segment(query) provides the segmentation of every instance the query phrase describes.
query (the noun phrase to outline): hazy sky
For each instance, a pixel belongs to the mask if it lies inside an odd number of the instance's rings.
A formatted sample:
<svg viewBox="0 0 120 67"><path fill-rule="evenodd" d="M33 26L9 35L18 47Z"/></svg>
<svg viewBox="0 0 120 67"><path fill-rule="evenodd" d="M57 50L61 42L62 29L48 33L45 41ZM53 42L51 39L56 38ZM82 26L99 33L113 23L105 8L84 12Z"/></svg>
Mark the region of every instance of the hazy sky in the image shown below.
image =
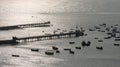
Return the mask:
<svg viewBox="0 0 120 67"><path fill-rule="evenodd" d="M12 12L10 13L14 12L12 13L18 12L16 13L23 12L27 13L38 12L88 12L86 11L91 12L119 12L120 10L120 3L119 5L120 1L120 0L0 0L0 11L1 9L0 13L7 13Z"/></svg>
<svg viewBox="0 0 120 67"><path fill-rule="evenodd" d="M8 23L4 20L10 21L9 22L11 21L16 23L16 21L25 20L31 19L31 17L26 16L28 15L39 15L39 13L51 13L66 12L78 12L82 14L85 13L101 14L120 14L120 0L0 0L0 23Z"/></svg>

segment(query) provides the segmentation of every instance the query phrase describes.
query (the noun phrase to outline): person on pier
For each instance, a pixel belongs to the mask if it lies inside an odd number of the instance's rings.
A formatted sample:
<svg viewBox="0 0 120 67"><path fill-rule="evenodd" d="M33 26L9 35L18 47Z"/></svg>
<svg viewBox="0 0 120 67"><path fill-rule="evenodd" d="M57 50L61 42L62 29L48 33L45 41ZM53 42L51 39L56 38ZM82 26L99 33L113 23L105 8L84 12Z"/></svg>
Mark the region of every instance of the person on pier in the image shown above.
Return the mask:
<svg viewBox="0 0 120 67"><path fill-rule="evenodd" d="M18 38L14 36L13 35L12 40L17 40Z"/></svg>

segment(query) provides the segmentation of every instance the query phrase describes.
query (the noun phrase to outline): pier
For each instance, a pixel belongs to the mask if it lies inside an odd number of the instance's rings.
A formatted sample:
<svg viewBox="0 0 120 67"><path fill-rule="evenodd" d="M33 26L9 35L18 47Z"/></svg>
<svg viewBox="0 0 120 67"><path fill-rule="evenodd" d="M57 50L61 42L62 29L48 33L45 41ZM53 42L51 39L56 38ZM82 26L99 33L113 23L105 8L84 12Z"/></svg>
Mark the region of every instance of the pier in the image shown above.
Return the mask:
<svg viewBox="0 0 120 67"><path fill-rule="evenodd" d="M18 25L8 26L4 26L0 27L0 30L7 30L20 29L26 28L39 27L50 27L51 25L50 26L50 21L46 21L48 22L41 23L37 23L25 24Z"/></svg>
<svg viewBox="0 0 120 67"><path fill-rule="evenodd" d="M74 32L62 33L56 34L42 35L38 36L24 37L18 38L20 37L12 37L12 39L10 40L4 40L0 41L0 44L14 44L17 43L15 44L25 42L37 41L50 40L54 39L67 38L77 37L85 35L83 34L85 33L79 30L75 30Z"/></svg>

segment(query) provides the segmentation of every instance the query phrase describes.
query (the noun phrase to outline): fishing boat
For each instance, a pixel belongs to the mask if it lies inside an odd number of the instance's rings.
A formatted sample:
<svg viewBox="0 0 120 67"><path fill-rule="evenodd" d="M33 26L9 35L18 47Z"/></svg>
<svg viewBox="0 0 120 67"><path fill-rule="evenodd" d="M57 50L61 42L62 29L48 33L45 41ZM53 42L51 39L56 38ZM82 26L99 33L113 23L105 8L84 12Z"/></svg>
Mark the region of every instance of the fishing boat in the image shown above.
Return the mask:
<svg viewBox="0 0 120 67"><path fill-rule="evenodd" d="M65 51L70 51L72 49L68 48L64 48Z"/></svg>
<svg viewBox="0 0 120 67"><path fill-rule="evenodd" d="M81 47L74 47L77 49L81 49Z"/></svg>
<svg viewBox="0 0 120 67"><path fill-rule="evenodd" d="M69 42L69 44L74 44L76 42Z"/></svg>
<svg viewBox="0 0 120 67"><path fill-rule="evenodd" d="M103 50L103 47L96 47L96 49L101 50Z"/></svg>
<svg viewBox="0 0 120 67"><path fill-rule="evenodd" d="M54 55L54 52L50 50L49 52L49 50L44 52L46 53L44 54L49 55Z"/></svg>
<svg viewBox="0 0 120 67"><path fill-rule="evenodd" d="M53 51L54 50L58 50L58 48L54 46L52 46Z"/></svg>
<svg viewBox="0 0 120 67"><path fill-rule="evenodd" d="M40 50L36 48L37 49L33 48L30 50L33 51L38 52Z"/></svg>
<svg viewBox="0 0 120 67"><path fill-rule="evenodd" d="M103 40L98 40L98 42L103 42Z"/></svg>
<svg viewBox="0 0 120 67"><path fill-rule="evenodd" d="M74 54L75 52L70 50L69 52L70 54Z"/></svg>
<svg viewBox="0 0 120 67"><path fill-rule="evenodd" d="M110 39L112 37L108 36L110 37L104 37L104 39Z"/></svg>
<svg viewBox="0 0 120 67"><path fill-rule="evenodd" d="M12 57L21 57L18 55L14 55L13 53Z"/></svg>
<svg viewBox="0 0 120 67"><path fill-rule="evenodd" d="M114 44L114 46L120 46L120 44Z"/></svg>

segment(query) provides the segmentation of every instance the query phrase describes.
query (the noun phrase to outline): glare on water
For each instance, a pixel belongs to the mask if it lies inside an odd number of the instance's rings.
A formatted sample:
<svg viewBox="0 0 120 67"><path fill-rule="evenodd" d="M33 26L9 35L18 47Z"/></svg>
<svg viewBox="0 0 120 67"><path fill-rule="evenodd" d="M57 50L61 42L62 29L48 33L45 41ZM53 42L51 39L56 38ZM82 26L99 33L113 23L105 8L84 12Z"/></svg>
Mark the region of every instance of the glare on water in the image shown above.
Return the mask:
<svg viewBox="0 0 120 67"><path fill-rule="evenodd" d="M119 5L119 1L117 0L114 1L110 0L58 0L9 0L1 0L0 3L0 26L5 26L22 24L33 23L40 23L48 21L52 21L50 23L54 25L50 27L42 27L30 28L11 30L0 31L0 40L11 39L13 35L14 36L19 37L25 37L41 35L49 34L53 34L53 31L58 29L58 28L62 29L57 33L59 33L64 30L70 31L71 27L74 30L77 25L80 30L80 27L83 27L88 35L89 36L84 36L76 38L66 38L51 40L39 41L33 42L29 42L21 43L17 45L9 45L11 44L5 45L0 45L0 67L119 67L120 58L119 50L120 52L120 47L116 47L112 44L116 43L120 43L114 41L114 38L108 40L104 40L103 43L96 42L98 41L93 38L97 37L103 40L103 37L107 35L106 34L102 32L92 32L88 31L88 28L92 28L94 25L98 25L102 23L106 23L109 25L116 24L120 22L119 16L120 18L119 10L120 12ZM52 46L56 46L60 49L60 53L55 53L54 55L50 55L50 56L45 54L45 51L50 50L52 50ZM83 41L90 41L92 42L90 47L82 47L81 42ZM64 48L71 48L71 50L75 52L75 54L71 54L67 51L64 50ZM96 46L102 46L105 48L101 51L96 49ZM34 52L30 50L34 48L39 49L39 52ZM79 47L79 46L83 48L80 50L75 49L75 47ZM13 54L18 55L20 55L20 57L12 57ZM74 44L70 44L68 43L72 41L76 43ZM114 4L114 7L113 5L109 4Z"/></svg>

